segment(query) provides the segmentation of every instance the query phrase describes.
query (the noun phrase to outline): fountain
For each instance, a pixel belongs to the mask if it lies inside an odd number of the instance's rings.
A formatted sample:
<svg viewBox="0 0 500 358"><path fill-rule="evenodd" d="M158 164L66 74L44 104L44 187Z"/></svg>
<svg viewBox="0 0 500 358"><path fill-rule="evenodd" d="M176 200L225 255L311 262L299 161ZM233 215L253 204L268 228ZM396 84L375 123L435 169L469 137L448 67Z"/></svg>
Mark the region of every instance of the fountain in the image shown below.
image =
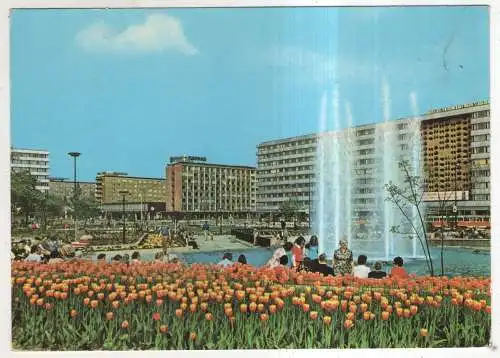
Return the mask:
<svg viewBox="0 0 500 358"><path fill-rule="evenodd" d="M391 182L401 185L404 179L398 166L399 160L403 158L410 161L412 168L420 169L420 123L418 118L390 121L390 98L388 85L383 81L382 90L384 121L375 125L352 127L352 114L350 104L345 103L345 115L342 119L339 114L339 93L337 87L333 93L333 100L328 104L328 95L324 94L322 99L316 162L317 181L315 185L315 218L314 231L319 235L319 250L331 258L341 239L345 237L355 256L366 253L369 260L390 260L397 255L406 258L422 257L417 240L413 235L404 235L391 232L391 227L406 223L398 208L386 200L385 184ZM416 97L412 93L409 98L416 113ZM408 225L401 225L405 232L409 232Z"/></svg>

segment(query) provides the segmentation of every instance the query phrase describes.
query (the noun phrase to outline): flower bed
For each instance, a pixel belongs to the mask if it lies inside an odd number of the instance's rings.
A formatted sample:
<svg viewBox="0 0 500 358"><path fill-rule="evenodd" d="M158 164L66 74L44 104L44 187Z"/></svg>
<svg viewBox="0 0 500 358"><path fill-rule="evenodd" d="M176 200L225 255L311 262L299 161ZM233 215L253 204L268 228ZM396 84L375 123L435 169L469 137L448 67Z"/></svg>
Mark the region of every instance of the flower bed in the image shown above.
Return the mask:
<svg viewBox="0 0 500 358"><path fill-rule="evenodd" d="M316 274L300 274L281 268L274 270L238 265L225 269L212 265L193 265L189 267L173 264L143 263L129 266L122 264L102 264L87 262L46 265L16 261L12 266L12 324L14 349L68 350L123 349L224 349L269 348L448 347L484 346L488 344L491 318L489 278L449 278L413 277L407 280L354 279L349 277L322 277Z"/></svg>

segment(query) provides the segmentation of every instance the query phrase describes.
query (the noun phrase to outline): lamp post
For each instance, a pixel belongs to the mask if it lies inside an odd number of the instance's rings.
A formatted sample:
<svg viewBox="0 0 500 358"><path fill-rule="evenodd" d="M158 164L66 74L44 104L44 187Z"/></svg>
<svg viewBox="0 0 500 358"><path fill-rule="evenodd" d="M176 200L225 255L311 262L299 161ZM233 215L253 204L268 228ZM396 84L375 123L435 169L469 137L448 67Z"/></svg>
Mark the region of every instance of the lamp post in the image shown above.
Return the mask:
<svg viewBox="0 0 500 358"><path fill-rule="evenodd" d="M453 208L455 215L455 231L458 227L458 215L457 196L457 183L458 169L460 169L460 164L458 163L456 163L455 168L455 184L454 203L454 208Z"/></svg>
<svg viewBox="0 0 500 358"><path fill-rule="evenodd" d="M142 194L139 194L140 200L140 216L141 224L142 226L143 218L143 201Z"/></svg>
<svg viewBox="0 0 500 358"><path fill-rule="evenodd" d="M74 169L74 178L73 199L73 207L74 227L74 235L75 243L77 240L77 220L76 209L77 189L77 175L76 162L77 158L82 154L79 152L69 152L68 155L72 157L73 157L74 163L73 167Z"/></svg>
<svg viewBox="0 0 500 358"><path fill-rule="evenodd" d="M219 208L219 222L220 230L220 234L221 236L223 231L222 226L222 209L220 205Z"/></svg>
<svg viewBox="0 0 500 358"><path fill-rule="evenodd" d="M119 194L122 195L122 216L123 226L122 239L123 243L125 243L126 237L126 228L125 209L125 199L128 192L127 190L121 190L120 189Z"/></svg>

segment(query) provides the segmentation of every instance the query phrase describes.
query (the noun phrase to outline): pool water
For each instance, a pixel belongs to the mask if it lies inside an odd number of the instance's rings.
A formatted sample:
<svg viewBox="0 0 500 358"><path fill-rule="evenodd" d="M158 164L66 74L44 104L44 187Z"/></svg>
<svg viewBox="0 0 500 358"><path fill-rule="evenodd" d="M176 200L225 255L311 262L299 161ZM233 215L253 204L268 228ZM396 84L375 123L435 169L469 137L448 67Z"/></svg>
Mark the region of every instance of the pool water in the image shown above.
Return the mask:
<svg viewBox="0 0 500 358"><path fill-rule="evenodd" d="M489 276L491 271L490 262L490 252L486 250L479 251L465 248L449 247L445 248L444 257L445 275L452 276L464 275L465 276ZM263 266L269 259L272 255L274 250L266 248L253 248L251 249L230 251L233 256L233 261L237 261L238 257L242 254L246 257L248 264L258 267ZM218 263L222 258L224 251L218 251L214 252L193 252L178 254L175 255L183 262L187 264L198 263ZM418 275L423 275L427 274L427 266L425 260L417 259L413 260L406 260L404 266L409 273L414 273ZM435 274L439 275L441 273L440 258L440 248L431 248L432 255ZM147 261L154 259L154 252L150 251L141 253L141 259ZM385 264L383 270L389 272L392 266L391 264ZM373 264L368 256L368 265ZM96 259L97 253L92 255L92 259ZM132 252L125 252L130 255ZM108 253L108 257L113 256Z"/></svg>

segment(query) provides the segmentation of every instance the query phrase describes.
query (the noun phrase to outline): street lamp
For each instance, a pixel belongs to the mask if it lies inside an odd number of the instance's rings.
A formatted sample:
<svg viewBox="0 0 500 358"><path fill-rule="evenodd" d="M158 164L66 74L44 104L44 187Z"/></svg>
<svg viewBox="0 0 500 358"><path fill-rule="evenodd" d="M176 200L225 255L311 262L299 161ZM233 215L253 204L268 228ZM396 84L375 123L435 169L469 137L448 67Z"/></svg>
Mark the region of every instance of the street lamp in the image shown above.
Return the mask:
<svg viewBox="0 0 500 358"><path fill-rule="evenodd" d="M77 158L82 154L79 152L69 152L68 155L74 158L74 166L73 164L74 169L74 182L73 197L74 201L73 206L74 228L74 235L75 243L77 240L77 220L76 209L77 189L77 175L76 162Z"/></svg>
<svg viewBox="0 0 500 358"><path fill-rule="evenodd" d="M123 226L122 239L123 243L125 243L126 237L126 228L125 209L125 199L127 194L129 193L128 190L121 190L120 189L119 194L122 195L122 214Z"/></svg>
<svg viewBox="0 0 500 358"><path fill-rule="evenodd" d="M455 215L455 231L458 227L458 215L457 196L457 183L458 169L460 169L460 164L458 163L456 163L455 168L455 184L454 203L454 208L453 208Z"/></svg>
<svg viewBox="0 0 500 358"><path fill-rule="evenodd" d="M143 218L143 201L142 194L139 194L140 200L140 216L141 224L142 226Z"/></svg>

